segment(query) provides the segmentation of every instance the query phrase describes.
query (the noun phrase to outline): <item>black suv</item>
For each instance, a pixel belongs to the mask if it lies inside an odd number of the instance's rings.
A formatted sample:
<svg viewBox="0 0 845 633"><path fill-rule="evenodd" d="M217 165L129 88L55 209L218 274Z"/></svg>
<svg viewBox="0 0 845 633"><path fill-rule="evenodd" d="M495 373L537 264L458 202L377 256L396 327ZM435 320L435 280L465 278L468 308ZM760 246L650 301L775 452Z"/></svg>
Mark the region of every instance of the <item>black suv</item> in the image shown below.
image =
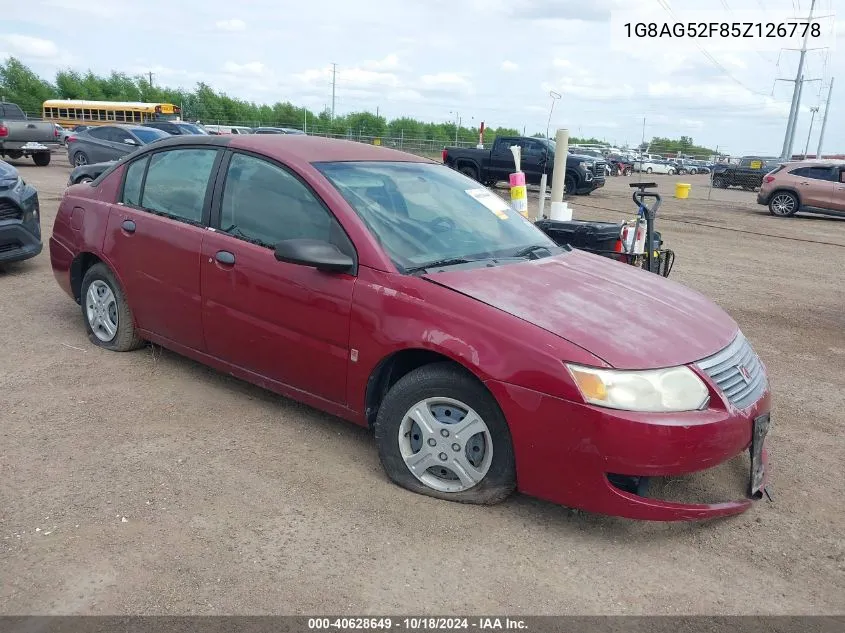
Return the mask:
<svg viewBox="0 0 845 633"><path fill-rule="evenodd" d="M34 257L42 251L39 204L37 190L23 181L20 177L17 169L0 159L0 263L19 261Z"/></svg>
<svg viewBox="0 0 845 633"><path fill-rule="evenodd" d="M173 135L207 135L208 133L197 125L186 122L160 121L150 121L143 124L143 126L158 129Z"/></svg>

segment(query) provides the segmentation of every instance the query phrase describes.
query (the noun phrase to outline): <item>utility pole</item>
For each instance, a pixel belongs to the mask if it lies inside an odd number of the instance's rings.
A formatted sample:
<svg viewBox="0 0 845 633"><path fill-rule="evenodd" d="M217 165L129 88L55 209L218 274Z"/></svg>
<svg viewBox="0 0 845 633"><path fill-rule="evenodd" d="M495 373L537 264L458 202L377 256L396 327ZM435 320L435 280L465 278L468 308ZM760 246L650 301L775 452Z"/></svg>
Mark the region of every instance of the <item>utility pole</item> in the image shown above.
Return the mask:
<svg viewBox="0 0 845 633"><path fill-rule="evenodd" d="M804 156L805 160L807 157L808 149L813 127L814 120L815 116L819 109L819 106L809 108L811 111L811 120L808 133L807 141L805 147Z"/></svg>
<svg viewBox="0 0 845 633"><path fill-rule="evenodd" d="M150 70L148 73L149 79L149 85L151 89L153 86L153 74Z"/></svg>
<svg viewBox="0 0 845 633"><path fill-rule="evenodd" d="M333 68L332 71L332 98L331 117L332 122L335 117L335 105L336 83L336 63L332 63Z"/></svg>
<svg viewBox="0 0 845 633"><path fill-rule="evenodd" d="M783 146L781 155L781 159L787 159L791 156L794 132L800 105L800 93L803 82L803 75L805 58L807 50L807 42L810 31L809 27L804 35L802 47L800 51L799 63L794 82L794 86L790 112ZM811 0L811 6L807 20L812 22L812 16L816 0Z"/></svg>
<svg viewBox="0 0 845 633"><path fill-rule="evenodd" d="M831 78L827 100L825 108L824 116L822 120L822 124L816 156L821 159L822 146L830 107L834 78Z"/></svg>

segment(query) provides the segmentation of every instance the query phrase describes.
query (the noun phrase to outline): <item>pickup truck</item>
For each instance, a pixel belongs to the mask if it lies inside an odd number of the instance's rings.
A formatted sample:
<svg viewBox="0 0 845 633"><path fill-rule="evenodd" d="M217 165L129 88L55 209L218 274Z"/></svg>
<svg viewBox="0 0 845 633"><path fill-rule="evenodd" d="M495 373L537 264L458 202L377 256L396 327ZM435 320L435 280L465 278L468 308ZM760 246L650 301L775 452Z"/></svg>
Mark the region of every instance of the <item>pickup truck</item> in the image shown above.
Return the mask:
<svg viewBox="0 0 845 633"><path fill-rule="evenodd" d="M32 157L37 166L48 166L51 158L51 145L56 145L60 143L60 134L58 129L50 122L28 119L19 106L11 103L0 102L0 157L7 157L11 159L18 159L24 157Z"/></svg>
<svg viewBox="0 0 845 633"><path fill-rule="evenodd" d="M712 171L712 185L717 188L727 188L733 186L741 187L745 190L751 191L761 187L764 176L778 167L781 159L762 157L743 157L738 164L716 164Z"/></svg>
<svg viewBox="0 0 845 633"><path fill-rule="evenodd" d="M555 140L529 137L497 137L491 149L477 149L446 147L442 152L442 160L444 164L488 186L509 178L509 174L515 171L514 159L510 147L515 144L521 147L521 169L526 174L526 183L538 185L544 170L548 175L548 184L552 182L555 151ZM568 153L564 186L566 195L579 195L588 194L605 185L605 161L594 157Z"/></svg>

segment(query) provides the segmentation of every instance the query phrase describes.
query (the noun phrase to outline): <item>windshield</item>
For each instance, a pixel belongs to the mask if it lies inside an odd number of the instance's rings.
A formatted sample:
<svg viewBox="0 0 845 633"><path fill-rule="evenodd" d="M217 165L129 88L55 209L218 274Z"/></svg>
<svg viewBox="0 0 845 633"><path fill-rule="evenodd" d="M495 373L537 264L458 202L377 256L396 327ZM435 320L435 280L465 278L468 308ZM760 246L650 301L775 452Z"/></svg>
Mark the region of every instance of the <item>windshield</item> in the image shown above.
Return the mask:
<svg viewBox="0 0 845 633"><path fill-rule="evenodd" d="M476 182L443 165L399 162L341 162L315 164L350 204L400 270L418 269L445 260L462 259L471 260L519 256L520 252L533 245L556 250L556 244L529 221L511 209L508 203Z"/></svg>
<svg viewBox="0 0 845 633"><path fill-rule="evenodd" d="M169 134L160 130L153 128L134 128L133 132L144 144L148 144L166 137L170 136Z"/></svg>

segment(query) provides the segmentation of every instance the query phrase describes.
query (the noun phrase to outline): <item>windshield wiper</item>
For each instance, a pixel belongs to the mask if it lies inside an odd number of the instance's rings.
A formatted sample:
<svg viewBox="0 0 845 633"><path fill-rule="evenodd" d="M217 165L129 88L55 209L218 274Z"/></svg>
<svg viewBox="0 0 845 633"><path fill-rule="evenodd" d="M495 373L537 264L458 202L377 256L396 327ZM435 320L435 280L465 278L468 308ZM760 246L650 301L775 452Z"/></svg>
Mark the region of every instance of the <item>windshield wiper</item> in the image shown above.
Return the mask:
<svg viewBox="0 0 845 633"><path fill-rule="evenodd" d="M406 273L412 273L434 268L438 268L474 262L481 261L481 259L461 258L449 258L445 259L437 260L413 267L404 269Z"/></svg>
<svg viewBox="0 0 845 633"><path fill-rule="evenodd" d="M524 257L528 257L531 259L539 259L537 254L542 251L548 252L550 255L553 247L541 245L530 245L516 252L512 257L519 258Z"/></svg>

